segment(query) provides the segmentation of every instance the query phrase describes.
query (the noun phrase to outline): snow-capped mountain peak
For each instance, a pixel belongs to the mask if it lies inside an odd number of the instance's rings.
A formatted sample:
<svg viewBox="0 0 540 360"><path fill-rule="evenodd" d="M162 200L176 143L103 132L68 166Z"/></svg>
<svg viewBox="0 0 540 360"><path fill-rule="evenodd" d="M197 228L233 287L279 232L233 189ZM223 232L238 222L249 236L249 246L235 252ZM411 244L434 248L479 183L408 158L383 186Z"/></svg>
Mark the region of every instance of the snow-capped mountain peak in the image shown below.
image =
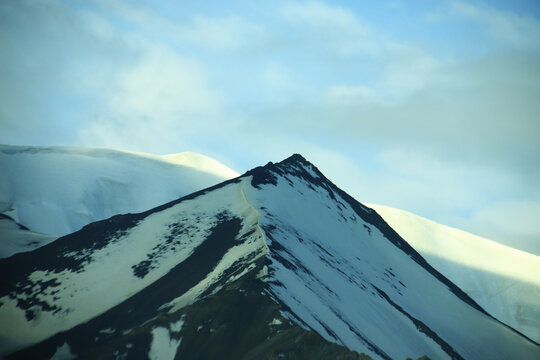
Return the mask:
<svg viewBox="0 0 540 360"><path fill-rule="evenodd" d="M380 359L428 356L435 359L536 359L540 353L540 346L493 318L460 289L432 267L373 210L359 203L333 184L314 166L297 154L281 162L253 169L241 176L142 213L117 216L87 226L42 248L0 261L0 270L13 274L0 282L0 322L12 324L10 329L2 329L3 351L8 352L36 344L12 355L17 358L62 351L77 355L117 353L129 357L132 351L152 353L155 342L165 340L177 356L209 357L212 346L196 346L209 341L226 344L231 335L243 345L235 347L235 359L253 352L275 357L288 352L281 330L304 345L307 338L316 345L304 347L328 351L356 351ZM264 321L254 323L240 314L257 308L253 316L264 316ZM309 338L314 331L320 338ZM230 312L240 315L229 319ZM359 358L350 352L347 358Z"/></svg>

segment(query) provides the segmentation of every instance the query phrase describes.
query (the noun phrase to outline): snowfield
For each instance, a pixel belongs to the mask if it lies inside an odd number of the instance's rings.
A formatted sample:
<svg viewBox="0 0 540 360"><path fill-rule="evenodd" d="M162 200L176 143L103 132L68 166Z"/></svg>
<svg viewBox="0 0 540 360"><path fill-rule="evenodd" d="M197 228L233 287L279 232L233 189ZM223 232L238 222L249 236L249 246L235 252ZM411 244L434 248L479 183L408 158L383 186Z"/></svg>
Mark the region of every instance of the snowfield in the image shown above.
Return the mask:
<svg viewBox="0 0 540 360"><path fill-rule="evenodd" d="M162 156L131 152L94 148L56 147L28 147L0 145L0 166L3 170L0 174L0 212L9 216L17 222L36 232L56 236L62 236L78 230L88 223L104 219L117 214L143 211L239 175L232 170L212 159L196 153L184 153Z"/></svg>
<svg viewBox="0 0 540 360"><path fill-rule="evenodd" d="M536 341L540 343L540 257L489 240L463 231L442 225L405 211L379 205L368 205L379 213L391 227L395 230L432 265L461 288L491 314Z"/></svg>
<svg viewBox="0 0 540 360"><path fill-rule="evenodd" d="M4 221L0 225L0 231L3 239L0 243L0 256L5 257L21 251L27 251L45 244L56 238L73 232L92 222L108 218L116 214L140 212L234 177L240 175L216 161L203 155L189 152L162 156L131 152L94 148L60 147L31 147L0 145L0 213L8 216L17 223L38 234L20 231Z"/></svg>

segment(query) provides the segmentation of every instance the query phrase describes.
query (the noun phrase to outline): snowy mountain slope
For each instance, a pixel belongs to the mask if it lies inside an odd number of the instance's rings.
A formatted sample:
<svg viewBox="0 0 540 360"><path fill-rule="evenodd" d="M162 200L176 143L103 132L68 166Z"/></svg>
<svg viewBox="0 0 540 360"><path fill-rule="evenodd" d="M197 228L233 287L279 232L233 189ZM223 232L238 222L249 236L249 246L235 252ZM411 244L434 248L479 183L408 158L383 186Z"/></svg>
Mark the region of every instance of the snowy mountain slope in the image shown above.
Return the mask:
<svg viewBox="0 0 540 360"><path fill-rule="evenodd" d="M290 307L295 317L330 340L345 344L349 348L382 358L400 358L425 354L433 358L513 358L521 346L514 333L503 326L492 326L493 322L474 302L432 268L372 210L364 207L332 184L301 158L292 163L281 163L265 171L260 191L249 190L261 213L261 226L265 231L269 248L270 290L275 297ZM524 352L522 357L539 356L538 347L530 346L530 353ZM467 335L457 333L462 327L467 327ZM410 333L411 327L418 331Z"/></svg>
<svg viewBox="0 0 540 360"><path fill-rule="evenodd" d="M88 223L106 218L120 213L140 212L239 175L235 172L214 160L199 154L185 153L163 156L95 148L55 147L31 147L0 145L0 213L6 214L19 223L33 231L55 236L62 236L77 230Z"/></svg>
<svg viewBox="0 0 540 360"><path fill-rule="evenodd" d="M53 241L57 238L56 237L38 233L31 231L22 225L17 223L7 215L0 214L0 258L4 258L20 252L30 251Z"/></svg>
<svg viewBox="0 0 540 360"><path fill-rule="evenodd" d="M536 341L540 343L540 257L455 229L442 225L405 211L384 206L370 204L384 219L395 230L433 266L461 288L491 314Z"/></svg>
<svg viewBox="0 0 540 360"><path fill-rule="evenodd" d="M238 185L232 184L198 197L196 201L186 199L177 205L170 204L154 213L146 213L138 216L116 217L89 225L79 232L62 238L31 253L18 254L0 263L2 271L12 271L15 275L2 281L2 295L7 295L6 289L10 289L9 295L1 298L0 319L13 326L3 328L0 335L4 342L9 343L7 349L39 341L57 332L68 329L92 318L115 306L162 277L180 263L192 256L203 242L208 243L213 231L223 223L234 220L238 237L251 229L256 221L256 215L240 194ZM265 248L261 235L255 232L243 242L230 249L231 254L221 254L223 265L218 262L220 258L213 259L206 270L214 270L214 276L219 276L221 267L225 269L242 256L260 256ZM195 272L194 266L186 271Z"/></svg>
<svg viewBox="0 0 540 360"><path fill-rule="evenodd" d="M241 177L140 214L118 216L93 224L32 252L19 254L0 261L0 271L11 274L0 282L0 323L11 325L1 328L1 352L7 353L55 335L40 343L14 354L14 358L27 358L33 354L54 354L60 352L90 357L94 355L152 354L163 342L171 354L188 354L194 350L193 345L215 338L226 347L226 333L241 333L237 358L248 358L251 350L269 351L277 358L291 343L279 331L315 342L319 348L334 351L323 339L379 359L417 357L426 354L432 358L475 359L539 358L540 347L488 315L469 297L435 270L372 210L363 206L329 182L316 168L296 155L280 163L254 169ZM242 301L248 301L258 314L266 314L262 323L242 317ZM266 293L274 300L274 311L256 306L270 306ZM315 339L296 325L323 336ZM237 307L226 307L232 297ZM226 317L228 312L235 312L239 317ZM202 314L213 314L206 321ZM240 324L238 329L234 327L234 319Z"/></svg>
<svg viewBox="0 0 540 360"><path fill-rule="evenodd" d="M110 343L121 338L122 348L116 351L128 357L141 357L139 346L152 358L165 356L170 343L173 347L171 360L182 340L176 338L181 329L190 327L190 318L207 314L201 319L196 319L191 334L181 334L188 339L178 351L186 358L223 358L237 359L248 350L253 360L269 353L291 353L305 359L327 353L328 358L364 359L357 354L328 342L315 334L306 332L282 318L276 305L269 297L260 295L264 289L260 280L255 281L263 265L261 256L267 251L257 220L257 215L242 193L246 180L220 185L213 191L201 192L142 214L118 216L88 226L76 233L63 238L32 253L19 254L0 263L1 270L12 269L19 275L2 282L2 289L17 287L22 290L11 299L4 297L0 302L9 304L0 308L0 318L13 326L2 328L0 353L10 351L81 323L77 326L15 356L23 358L49 358L54 355L71 357L72 351L90 358L111 356ZM212 299L217 308L197 304L196 299L203 296ZM232 307L242 312L236 316L225 316ZM212 326L215 322L222 327L228 324L226 331L215 330ZM250 321L239 332L239 322L243 319ZM229 283L236 283L232 292L223 290ZM192 346L202 341L210 341L210 346ZM258 332L252 318L262 323ZM267 345L254 348L253 343L263 343ZM216 348L217 341L224 344L222 348ZM277 344L266 339L278 338ZM230 357L224 356L225 345Z"/></svg>

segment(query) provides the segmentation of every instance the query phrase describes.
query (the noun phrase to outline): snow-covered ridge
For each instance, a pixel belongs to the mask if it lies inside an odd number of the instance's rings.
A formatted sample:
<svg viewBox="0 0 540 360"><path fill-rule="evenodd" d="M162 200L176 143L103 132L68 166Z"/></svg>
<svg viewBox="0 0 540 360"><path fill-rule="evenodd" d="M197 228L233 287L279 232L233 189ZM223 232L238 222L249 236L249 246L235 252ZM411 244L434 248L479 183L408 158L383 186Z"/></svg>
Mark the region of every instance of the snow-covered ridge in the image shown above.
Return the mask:
<svg viewBox="0 0 540 360"><path fill-rule="evenodd" d="M191 152L181 152L183 153L170 154L157 157L163 161L168 161L175 164L183 166L187 166L199 171L203 171L224 179L230 179L239 176L240 174L215 160L202 154Z"/></svg>
<svg viewBox="0 0 540 360"><path fill-rule="evenodd" d="M143 211L239 175L239 174L216 161L203 155L190 152L163 156L132 152L95 148L65 147L33 147L0 145L0 211L33 231L55 236L61 236L72 232L91 222L107 218L116 214Z"/></svg>
<svg viewBox="0 0 540 360"><path fill-rule="evenodd" d="M466 292L491 314L536 341L540 343L540 257L489 240L463 231L446 226L405 211L385 206L370 204L384 219L432 265Z"/></svg>

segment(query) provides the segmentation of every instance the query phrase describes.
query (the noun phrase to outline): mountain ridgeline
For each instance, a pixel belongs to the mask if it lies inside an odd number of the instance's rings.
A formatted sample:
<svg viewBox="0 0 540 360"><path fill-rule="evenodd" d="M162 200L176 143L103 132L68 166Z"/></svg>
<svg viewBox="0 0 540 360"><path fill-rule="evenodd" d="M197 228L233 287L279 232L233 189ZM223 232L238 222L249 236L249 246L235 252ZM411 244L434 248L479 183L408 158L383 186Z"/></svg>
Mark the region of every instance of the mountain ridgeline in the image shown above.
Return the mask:
<svg viewBox="0 0 540 360"><path fill-rule="evenodd" d="M142 213L121 215L89 224L80 230L35 250L0 260L0 270L5 275L0 282L0 323L5 324L0 329L0 354L10 359L77 357L81 358L248 359L393 359L418 358L425 355L433 359L537 359L540 355L540 346L492 317L460 289L433 268L374 211L358 202L334 185L314 166L298 154L283 161L256 168L238 177Z"/></svg>

